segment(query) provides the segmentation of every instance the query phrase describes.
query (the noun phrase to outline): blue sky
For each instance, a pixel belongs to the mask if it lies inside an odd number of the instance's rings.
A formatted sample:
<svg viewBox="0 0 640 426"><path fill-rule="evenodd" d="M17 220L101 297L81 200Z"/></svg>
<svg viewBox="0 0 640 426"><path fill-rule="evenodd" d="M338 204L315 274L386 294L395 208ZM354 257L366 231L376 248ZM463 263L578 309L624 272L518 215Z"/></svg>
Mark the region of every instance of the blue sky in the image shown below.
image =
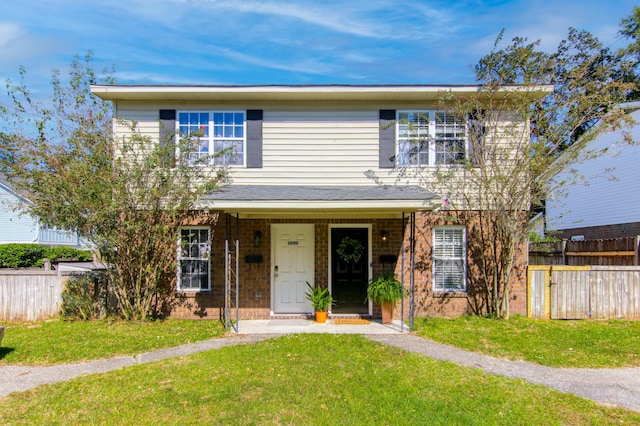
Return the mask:
<svg viewBox="0 0 640 426"><path fill-rule="evenodd" d="M125 84L466 84L474 82L472 66L489 51L501 29L505 27L507 40L516 35L541 40L543 48L553 51L570 27L589 30L613 48L621 46L617 38L620 20L630 15L635 2L631 0L480 0L471 1L320 0L279 1L177 0L0 0L0 81L16 78L20 64L26 67L31 84L46 87L53 67L64 70L75 54L83 55L88 49L94 51L97 68L115 65L117 82Z"/></svg>

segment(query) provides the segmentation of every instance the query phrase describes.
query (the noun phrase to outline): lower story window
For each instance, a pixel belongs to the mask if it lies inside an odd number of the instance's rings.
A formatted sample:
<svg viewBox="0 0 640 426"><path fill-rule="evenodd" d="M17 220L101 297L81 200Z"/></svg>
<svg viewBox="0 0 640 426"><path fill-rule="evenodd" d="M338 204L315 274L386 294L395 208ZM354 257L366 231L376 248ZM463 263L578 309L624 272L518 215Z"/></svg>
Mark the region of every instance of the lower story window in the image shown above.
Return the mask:
<svg viewBox="0 0 640 426"><path fill-rule="evenodd" d="M433 232L433 287L434 291L466 291L466 241L465 228L461 227L436 227Z"/></svg>
<svg viewBox="0 0 640 426"><path fill-rule="evenodd" d="M186 290L205 291L210 290L210 254L211 250L210 231L209 227L182 227L180 230L180 236L178 244L178 288L181 290Z"/></svg>

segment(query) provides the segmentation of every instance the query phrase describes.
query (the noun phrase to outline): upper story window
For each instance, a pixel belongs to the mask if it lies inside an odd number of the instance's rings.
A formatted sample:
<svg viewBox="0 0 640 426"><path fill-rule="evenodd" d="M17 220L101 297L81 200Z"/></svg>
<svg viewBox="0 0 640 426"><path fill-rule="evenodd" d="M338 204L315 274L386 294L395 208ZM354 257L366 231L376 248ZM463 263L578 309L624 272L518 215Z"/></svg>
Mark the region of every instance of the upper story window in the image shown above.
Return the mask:
<svg viewBox="0 0 640 426"><path fill-rule="evenodd" d="M423 111L397 111L396 129L397 151L396 155L397 165L404 166L408 165L427 166L458 164L466 158L467 132L466 123L459 120L453 115L444 111L430 110Z"/></svg>
<svg viewBox="0 0 640 426"><path fill-rule="evenodd" d="M211 164L220 165L245 166L246 138L246 115L244 111L183 111L178 113L178 122L180 135L196 135L198 143L190 151L188 156L190 163Z"/></svg>

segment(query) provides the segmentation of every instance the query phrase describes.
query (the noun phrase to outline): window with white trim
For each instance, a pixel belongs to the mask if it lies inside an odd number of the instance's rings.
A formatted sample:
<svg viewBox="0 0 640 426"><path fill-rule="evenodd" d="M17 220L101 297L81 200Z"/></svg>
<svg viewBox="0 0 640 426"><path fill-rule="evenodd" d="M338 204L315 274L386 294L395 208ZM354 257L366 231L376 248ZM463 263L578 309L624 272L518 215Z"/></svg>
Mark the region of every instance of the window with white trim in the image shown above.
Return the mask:
<svg viewBox="0 0 640 426"><path fill-rule="evenodd" d="M180 228L178 246L178 290L202 291L206 291L210 290L210 255L211 251L210 228L189 226Z"/></svg>
<svg viewBox="0 0 640 426"><path fill-rule="evenodd" d="M443 111L433 110L425 110L423 111L398 111L396 123L397 157L397 165L404 166L410 165L425 166L447 165L460 163L466 158L467 132L466 122L462 122L452 114Z"/></svg>
<svg viewBox="0 0 640 426"><path fill-rule="evenodd" d="M179 133L184 136L196 136L197 143L188 154L190 164L245 166L246 136L246 111L179 111L178 116Z"/></svg>
<svg viewBox="0 0 640 426"><path fill-rule="evenodd" d="M433 229L433 287L434 291L466 291L466 230L462 227L449 227L437 227Z"/></svg>

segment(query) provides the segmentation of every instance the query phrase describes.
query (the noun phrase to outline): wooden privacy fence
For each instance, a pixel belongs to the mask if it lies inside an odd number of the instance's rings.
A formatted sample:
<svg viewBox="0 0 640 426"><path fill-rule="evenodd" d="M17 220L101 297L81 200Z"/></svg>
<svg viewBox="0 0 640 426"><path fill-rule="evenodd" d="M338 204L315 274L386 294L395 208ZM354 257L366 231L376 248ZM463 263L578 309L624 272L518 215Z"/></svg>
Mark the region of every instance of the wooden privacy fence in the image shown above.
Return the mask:
<svg viewBox="0 0 640 426"><path fill-rule="evenodd" d="M54 271L5 270L0 272L0 321L39 321L57 315L62 301L61 295L68 276L60 276Z"/></svg>
<svg viewBox="0 0 640 426"><path fill-rule="evenodd" d="M640 319L640 266L565 266L529 265L528 270L528 316L539 318L562 319L623 319Z"/></svg>
<svg viewBox="0 0 640 426"><path fill-rule="evenodd" d="M529 265L568 265L572 266L595 265L639 266L638 250L640 242L640 236L611 239L572 241L566 240L554 242L531 242L529 248Z"/></svg>

